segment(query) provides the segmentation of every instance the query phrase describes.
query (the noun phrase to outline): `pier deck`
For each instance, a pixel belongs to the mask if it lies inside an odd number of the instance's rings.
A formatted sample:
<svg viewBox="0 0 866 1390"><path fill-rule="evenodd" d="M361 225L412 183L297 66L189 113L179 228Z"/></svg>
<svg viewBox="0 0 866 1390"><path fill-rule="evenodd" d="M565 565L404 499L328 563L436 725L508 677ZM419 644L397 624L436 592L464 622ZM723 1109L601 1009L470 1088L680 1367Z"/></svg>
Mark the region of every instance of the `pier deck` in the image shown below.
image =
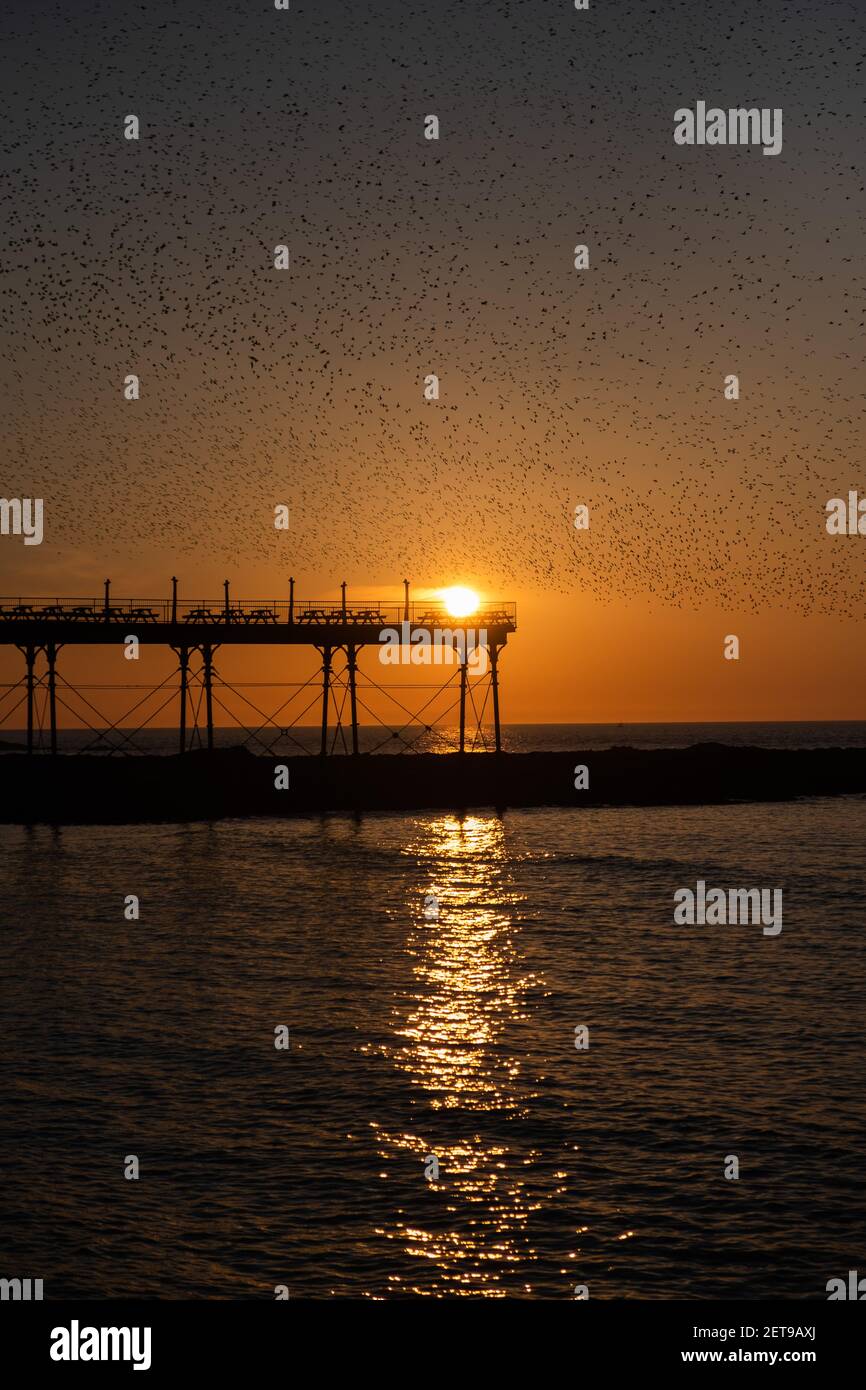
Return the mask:
<svg viewBox="0 0 866 1390"><path fill-rule="evenodd" d="M430 602L341 604L317 601L260 600L224 601L200 599L182 602L160 599L103 600L74 598L0 597L0 645L46 644L115 645L132 632L142 644L193 647L201 644L346 646L379 643L382 629L400 629L404 621L414 629L486 632L490 640L502 645L507 635L516 631L516 606L512 601L484 604L468 618L450 616L443 604Z"/></svg>

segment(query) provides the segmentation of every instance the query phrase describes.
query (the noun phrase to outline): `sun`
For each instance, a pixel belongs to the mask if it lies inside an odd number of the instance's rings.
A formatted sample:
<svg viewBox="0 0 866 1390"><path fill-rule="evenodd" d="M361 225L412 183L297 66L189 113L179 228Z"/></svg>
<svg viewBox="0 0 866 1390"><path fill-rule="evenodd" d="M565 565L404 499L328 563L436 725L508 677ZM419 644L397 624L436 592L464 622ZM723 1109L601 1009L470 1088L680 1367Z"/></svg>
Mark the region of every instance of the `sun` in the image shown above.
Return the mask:
<svg viewBox="0 0 866 1390"><path fill-rule="evenodd" d="M470 616L479 606L479 596L469 588L461 586L454 586L441 591L441 597L450 616L460 618Z"/></svg>

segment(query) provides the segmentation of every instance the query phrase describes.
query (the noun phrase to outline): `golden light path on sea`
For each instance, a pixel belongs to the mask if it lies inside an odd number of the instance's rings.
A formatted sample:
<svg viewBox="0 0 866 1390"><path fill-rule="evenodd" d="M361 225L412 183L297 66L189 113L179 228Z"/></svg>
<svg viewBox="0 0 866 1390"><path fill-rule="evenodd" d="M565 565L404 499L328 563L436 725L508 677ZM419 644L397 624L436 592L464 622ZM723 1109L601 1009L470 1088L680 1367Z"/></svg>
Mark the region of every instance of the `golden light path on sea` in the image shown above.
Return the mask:
<svg viewBox="0 0 866 1390"><path fill-rule="evenodd" d="M523 1145L518 1155L507 1143L490 1137L491 1127L507 1137L509 1123L527 1114L535 1095L514 1049L514 1027L525 1015L525 994L540 983L522 968L515 923L521 899L510 884L503 825L492 815L417 820L405 852L429 869L411 908L415 917L407 942L414 985L411 995L396 1012L390 1060L427 1094L429 1109L444 1113L435 1138L419 1129L393 1133L374 1125L383 1158L411 1154L420 1176L430 1155L437 1157L441 1176L429 1186L445 1199L435 1207L436 1227L411 1220L398 1208L392 1229L379 1229L376 1233L401 1242L406 1253L435 1267L434 1286L421 1278L415 1287L394 1275L394 1291L433 1296L506 1296L501 1280L508 1267L533 1259L525 1227L542 1202L529 1195L524 1173L540 1156ZM478 1120L495 1113L494 1125ZM552 1187L545 1192L545 1202L557 1194Z"/></svg>

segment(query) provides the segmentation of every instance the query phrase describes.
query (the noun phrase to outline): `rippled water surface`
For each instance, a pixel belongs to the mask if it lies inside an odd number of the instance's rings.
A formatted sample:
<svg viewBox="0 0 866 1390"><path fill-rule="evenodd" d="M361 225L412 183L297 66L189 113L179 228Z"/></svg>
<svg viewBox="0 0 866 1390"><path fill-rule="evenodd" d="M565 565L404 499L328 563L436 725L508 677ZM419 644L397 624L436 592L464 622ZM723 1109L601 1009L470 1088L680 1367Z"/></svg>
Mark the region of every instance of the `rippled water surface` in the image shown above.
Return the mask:
<svg viewBox="0 0 866 1390"><path fill-rule="evenodd" d="M826 1280L865 1263L863 1054L866 1016L866 800L851 799L753 807L545 810L456 816L433 814L116 828L3 828L1 871L3 1274L45 1278L46 1296L270 1297L280 1283L294 1296L570 1296L584 1283L593 1297L823 1297ZM675 927L672 894L702 878L710 886L783 888L782 935L765 938L759 925ZM141 897L140 921L124 920L125 895ZM140 1181L123 1179L124 1159L139 1157ZM725 1181L726 1156L739 1156L740 1180ZM275 1050L275 1027L289 1026L290 1050ZM589 1050L574 1047L579 1025L589 1027ZM424 1177L435 1155L440 1179Z"/></svg>

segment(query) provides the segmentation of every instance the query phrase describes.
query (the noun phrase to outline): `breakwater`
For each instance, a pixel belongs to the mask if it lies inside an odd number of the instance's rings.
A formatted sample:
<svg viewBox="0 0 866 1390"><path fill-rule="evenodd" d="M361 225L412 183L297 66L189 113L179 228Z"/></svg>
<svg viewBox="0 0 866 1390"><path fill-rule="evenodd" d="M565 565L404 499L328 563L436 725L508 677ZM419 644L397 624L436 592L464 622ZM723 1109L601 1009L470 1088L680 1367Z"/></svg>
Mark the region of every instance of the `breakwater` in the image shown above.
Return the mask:
<svg viewBox="0 0 866 1390"><path fill-rule="evenodd" d="M584 752L425 754L401 756L263 757L239 748L172 756L129 757L0 755L0 822L123 823L219 819L229 817L305 815L332 812L501 809L509 807L665 805L787 800L804 797L866 794L866 748L777 749L701 744L682 749L613 748Z"/></svg>

